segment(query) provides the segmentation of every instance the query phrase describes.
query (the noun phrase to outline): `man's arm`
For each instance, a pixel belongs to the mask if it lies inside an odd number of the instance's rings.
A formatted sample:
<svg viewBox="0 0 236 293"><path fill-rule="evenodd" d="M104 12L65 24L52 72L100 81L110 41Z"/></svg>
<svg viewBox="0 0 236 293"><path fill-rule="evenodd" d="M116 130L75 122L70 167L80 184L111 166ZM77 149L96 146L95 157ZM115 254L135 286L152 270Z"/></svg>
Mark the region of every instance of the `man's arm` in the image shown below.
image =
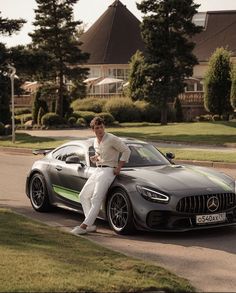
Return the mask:
<svg viewBox="0 0 236 293"><path fill-rule="evenodd" d="M114 167L114 173L115 175L119 175L122 168L125 163L125 161L119 161L118 165L115 169Z"/></svg>

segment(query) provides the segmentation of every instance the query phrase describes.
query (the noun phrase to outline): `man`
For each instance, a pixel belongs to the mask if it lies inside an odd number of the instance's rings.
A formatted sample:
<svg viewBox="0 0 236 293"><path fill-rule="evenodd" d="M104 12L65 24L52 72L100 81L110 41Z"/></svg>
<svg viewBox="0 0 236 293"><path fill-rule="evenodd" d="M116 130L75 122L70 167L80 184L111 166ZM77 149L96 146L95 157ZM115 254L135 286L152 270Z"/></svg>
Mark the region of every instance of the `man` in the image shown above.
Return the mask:
<svg viewBox="0 0 236 293"><path fill-rule="evenodd" d="M96 226L93 225L95 221L107 192L116 175L119 175L121 169L124 163L128 161L130 154L130 150L121 140L121 139L109 133L105 133L105 127L103 119L99 117L95 117L91 122L90 125L96 136L94 140L95 155L90 158L92 162L96 164L97 167L94 173L89 177L80 194L80 201L82 205L85 216L85 219L81 225L76 227L71 231L73 234L80 235L96 231ZM121 155L120 159L118 163L120 153Z"/></svg>

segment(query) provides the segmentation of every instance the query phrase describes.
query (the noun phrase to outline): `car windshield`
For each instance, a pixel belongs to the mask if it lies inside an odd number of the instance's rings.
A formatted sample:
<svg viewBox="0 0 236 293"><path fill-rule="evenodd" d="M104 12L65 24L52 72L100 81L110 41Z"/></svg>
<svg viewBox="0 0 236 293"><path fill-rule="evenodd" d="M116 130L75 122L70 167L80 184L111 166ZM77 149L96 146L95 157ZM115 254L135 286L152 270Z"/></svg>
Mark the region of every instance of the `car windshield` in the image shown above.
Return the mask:
<svg viewBox="0 0 236 293"><path fill-rule="evenodd" d="M147 144L129 143L126 145L130 148L131 152L129 160L129 162L125 164L125 167L132 167L151 166L167 165L171 164L164 156L164 155L159 152L153 145Z"/></svg>

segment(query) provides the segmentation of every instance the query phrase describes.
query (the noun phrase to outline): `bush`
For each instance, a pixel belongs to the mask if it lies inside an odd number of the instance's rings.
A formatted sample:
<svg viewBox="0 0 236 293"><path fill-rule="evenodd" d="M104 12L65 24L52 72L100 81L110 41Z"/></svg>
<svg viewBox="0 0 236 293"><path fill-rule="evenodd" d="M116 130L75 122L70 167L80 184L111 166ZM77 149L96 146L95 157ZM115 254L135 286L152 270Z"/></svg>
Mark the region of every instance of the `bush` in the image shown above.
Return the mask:
<svg viewBox="0 0 236 293"><path fill-rule="evenodd" d="M87 123L85 119L83 118L78 118L76 122L76 125L80 127L86 127L87 125Z"/></svg>
<svg viewBox="0 0 236 293"><path fill-rule="evenodd" d="M42 125L42 118L46 113L44 109L45 108L40 107L38 111L37 119L37 123L38 125Z"/></svg>
<svg viewBox="0 0 236 293"><path fill-rule="evenodd" d="M161 116L160 111L157 106L152 105L145 101L136 101L134 104L134 105L138 110L140 114L141 120L141 121L150 122L160 122L160 118Z"/></svg>
<svg viewBox="0 0 236 293"><path fill-rule="evenodd" d="M139 110L135 107L134 108L134 104L130 98L120 97L116 97L108 100L105 106L105 111L110 113L114 118L120 122L131 122L140 121L141 117L140 116Z"/></svg>
<svg viewBox="0 0 236 293"><path fill-rule="evenodd" d="M0 135L4 135L5 133L5 127L3 123L1 121L0 124Z"/></svg>
<svg viewBox="0 0 236 293"><path fill-rule="evenodd" d="M115 119L114 118L110 113L103 112L96 115L100 117L104 120L105 124L105 125L109 125L114 123Z"/></svg>
<svg viewBox="0 0 236 293"><path fill-rule="evenodd" d="M179 98L177 97L176 97L173 105L174 109L174 115L175 113L174 117L175 116L174 118L175 122L182 122L184 121L184 117L181 103Z"/></svg>
<svg viewBox="0 0 236 293"><path fill-rule="evenodd" d="M109 99L104 98L90 97L88 98L82 99L78 99L72 102L71 107L72 107L74 111L89 111L93 112L98 113L102 112L105 105L108 100Z"/></svg>
<svg viewBox="0 0 236 293"><path fill-rule="evenodd" d="M213 121L220 121L221 119L220 115L213 115L212 118Z"/></svg>
<svg viewBox="0 0 236 293"><path fill-rule="evenodd" d="M72 117L73 115L76 119L81 118L85 119L86 123L89 124L94 117L99 116L95 113L90 111L75 111L74 113L73 111Z"/></svg>
<svg viewBox="0 0 236 293"><path fill-rule="evenodd" d="M18 108L16 109L15 110L15 115L30 114L31 114L31 110L28 108Z"/></svg>
<svg viewBox="0 0 236 293"><path fill-rule="evenodd" d="M204 115L196 116L196 121L200 122L211 121L212 120L212 116L208 114Z"/></svg>
<svg viewBox="0 0 236 293"><path fill-rule="evenodd" d="M15 116L15 124L19 124L23 125L25 123L30 120L32 120L32 114L23 114Z"/></svg>
<svg viewBox="0 0 236 293"><path fill-rule="evenodd" d="M65 123L64 119L59 116L59 115L55 113L50 112L46 114L42 117L41 121L43 125L48 126L54 126L61 125Z"/></svg>
<svg viewBox="0 0 236 293"><path fill-rule="evenodd" d="M70 126L74 126L76 123L77 119L76 118L72 116L73 117L69 117L68 122L68 123Z"/></svg>

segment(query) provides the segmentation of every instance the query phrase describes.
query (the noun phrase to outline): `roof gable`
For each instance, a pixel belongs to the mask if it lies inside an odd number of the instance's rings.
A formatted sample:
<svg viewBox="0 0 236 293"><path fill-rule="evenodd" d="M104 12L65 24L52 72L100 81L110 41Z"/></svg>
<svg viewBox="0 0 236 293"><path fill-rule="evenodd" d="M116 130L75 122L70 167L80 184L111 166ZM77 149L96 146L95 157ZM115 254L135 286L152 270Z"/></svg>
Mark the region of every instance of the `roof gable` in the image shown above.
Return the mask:
<svg viewBox="0 0 236 293"><path fill-rule="evenodd" d="M81 47L82 51L90 53L90 58L87 64L127 64L132 56L138 49L144 52L144 44L141 38L140 27L140 21L118 0L111 4L108 8L90 28L89 30L82 35L80 39L83 43Z"/></svg>

